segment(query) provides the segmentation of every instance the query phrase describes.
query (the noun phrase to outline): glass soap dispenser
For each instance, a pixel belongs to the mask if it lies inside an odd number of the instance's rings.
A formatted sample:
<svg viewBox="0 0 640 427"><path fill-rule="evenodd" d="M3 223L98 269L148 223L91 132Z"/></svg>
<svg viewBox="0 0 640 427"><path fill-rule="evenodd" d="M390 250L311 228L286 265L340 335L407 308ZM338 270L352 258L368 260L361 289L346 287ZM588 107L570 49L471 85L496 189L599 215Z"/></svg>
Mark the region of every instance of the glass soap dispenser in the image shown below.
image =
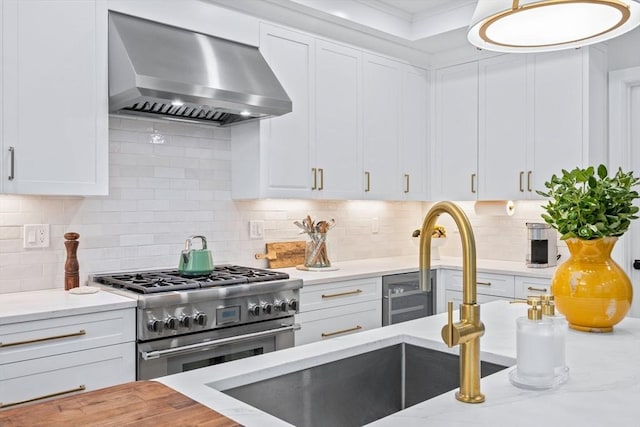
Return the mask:
<svg viewBox="0 0 640 427"><path fill-rule="evenodd" d="M554 386L554 354L553 350L554 340L554 324L550 319L542 315L542 299L537 296L531 296L526 299L529 306L527 316L517 318L517 333L516 338L517 366L509 374L509 379L515 386L532 389L545 389Z"/></svg>
<svg viewBox="0 0 640 427"><path fill-rule="evenodd" d="M568 323L563 315L556 314L555 309L554 299L553 295L541 295L542 307L542 312L543 318L548 318L553 324L553 347L554 369L555 382L559 384L564 382L568 379L569 373L569 369L566 363L566 338L568 327Z"/></svg>

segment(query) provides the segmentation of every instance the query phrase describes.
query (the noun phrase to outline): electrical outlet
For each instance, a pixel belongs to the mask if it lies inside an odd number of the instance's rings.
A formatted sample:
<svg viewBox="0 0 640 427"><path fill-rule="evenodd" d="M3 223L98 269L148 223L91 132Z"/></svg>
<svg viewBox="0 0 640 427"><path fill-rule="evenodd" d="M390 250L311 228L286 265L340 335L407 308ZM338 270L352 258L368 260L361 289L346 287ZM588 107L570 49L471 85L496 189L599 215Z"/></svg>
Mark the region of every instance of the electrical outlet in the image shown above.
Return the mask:
<svg viewBox="0 0 640 427"><path fill-rule="evenodd" d="M249 223L249 235L250 239L263 239L264 237L264 221L262 220L250 220Z"/></svg>
<svg viewBox="0 0 640 427"><path fill-rule="evenodd" d="M50 243L50 228L49 224L24 224L23 248L44 248L49 247Z"/></svg>
<svg viewBox="0 0 640 427"><path fill-rule="evenodd" d="M371 230L373 234L375 234L379 233L379 221L377 217L373 217L375 218L372 218L371 226Z"/></svg>

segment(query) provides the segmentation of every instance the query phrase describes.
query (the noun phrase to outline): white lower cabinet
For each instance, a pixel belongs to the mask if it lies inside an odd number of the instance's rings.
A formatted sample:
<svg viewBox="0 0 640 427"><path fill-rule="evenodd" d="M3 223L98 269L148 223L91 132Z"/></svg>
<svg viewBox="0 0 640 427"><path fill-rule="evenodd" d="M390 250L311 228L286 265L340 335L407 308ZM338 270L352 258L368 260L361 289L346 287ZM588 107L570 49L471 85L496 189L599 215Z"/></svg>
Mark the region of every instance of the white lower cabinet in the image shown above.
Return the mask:
<svg viewBox="0 0 640 427"><path fill-rule="evenodd" d="M463 292L459 291L445 290L445 298L447 302L452 300L453 304L454 310L457 310L459 306L463 301ZM504 299L511 300L511 298L505 298L492 295L487 295L478 293L476 300L478 304L481 304L493 301L498 300ZM446 305L443 311L447 312L446 311Z"/></svg>
<svg viewBox="0 0 640 427"><path fill-rule="evenodd" d="M381 277L335 282L310 286L302 288L300 296L300 312L296 317L296 322L301 325L301 329L296 332L295 341L296 345L305 344L374 328L381 327L382 318L381 303Z"/></svg>
<svg viewBox="0 0 640 427"><path fill-rule="evenodd" d="M521 299L525 299L530 295L551 294L551 278L545 278L485 273L477 273L477 302L480 304L500 299L508 300ZM440 289L444 289L445 299L438 301L444 305L438 307L438 313L446 311L446 305L448 301L454 301L454 308L455 310L462 301L463 296L462 287L462 272L458 270L443 270L439 278L438 285L442 280L444 283Z"/></svg>
<svg viewBox="0 0 640 427"><path fill-rule="evenodd" d="M135 380L135 342L128 343L51 356L41 359L34 359L3 365L0 382L0 408L11 407L20 403L43 400L49 397L60 397L74 393L84 391L93 390Z"/></svg>
<svg viewBox="0 0 640 427"><path fill-rule="evenodd" d="M509 300L513 300L515 295L514 284L514 276L488 273L477 273L477 302L480 304L500 299ZM445 296L444 307L438 309L438 312L446 311L446 305L448 301L454 301L454 309L457 309L463 298L463 286L462 271L458 270L445 270L443 275Z"/></svg>
<svg viewBox="0 0 640 427"><path fill-rule="evenodd" d="M369 329L377 328L381 326L381 314L380 301L371 301L369 302L360 303L328 309L302 313L298 317L298 323L301 324L301 329L296 332L295 343L299 345L344 335Z"/></svg>
<svg viewBox="0 0 640 427"><path fill-rule="evenodd" d="M515 299L525 299L531 295L536 295L551 294L551 278L536 278L515 276Z"/></svg>
<svg viewBox="0 0 640 427"><path fill-rule="evenodd" d="M20 403L31 402L87 390L92 390L135 380L135 308L116 310L0 325L0 408L10 407Z"/></svg>

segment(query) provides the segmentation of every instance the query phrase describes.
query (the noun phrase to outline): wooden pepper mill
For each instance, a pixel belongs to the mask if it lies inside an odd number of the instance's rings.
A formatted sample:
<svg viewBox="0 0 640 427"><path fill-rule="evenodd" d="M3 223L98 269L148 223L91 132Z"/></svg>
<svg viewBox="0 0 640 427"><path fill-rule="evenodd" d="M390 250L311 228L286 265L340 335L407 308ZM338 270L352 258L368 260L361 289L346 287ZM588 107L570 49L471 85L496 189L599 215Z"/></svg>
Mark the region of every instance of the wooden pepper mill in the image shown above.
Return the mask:
<svg viewBox="0 0 640 427"><path fill-rule="evenodd" d="M67 257L65 263L65 290L69 290L73 288L79 287L79 265L77 257L77 250L79 243L77 239L81 236L77 233L73 232L64 233L66 252L67 250Z"/></svg>

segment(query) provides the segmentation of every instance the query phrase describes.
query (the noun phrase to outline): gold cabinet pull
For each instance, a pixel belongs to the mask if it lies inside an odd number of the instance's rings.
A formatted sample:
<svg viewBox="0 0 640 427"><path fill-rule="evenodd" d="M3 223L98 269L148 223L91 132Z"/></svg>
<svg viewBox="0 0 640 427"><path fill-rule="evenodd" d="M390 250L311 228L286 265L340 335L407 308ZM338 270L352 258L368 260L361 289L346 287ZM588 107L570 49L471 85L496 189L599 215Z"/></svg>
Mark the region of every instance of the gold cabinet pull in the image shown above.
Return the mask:
<svg viewBox="0 0 640 427"><path fill-rule="evenodd" d="M487 286L491 286L491 282L479 282L478 280L477 285Z"/></svg>
<svg viewBox="0 0 640 427"><path fill-rule="evenodd" d="M527 288L529 291L546 292L547 292L547 289L545 288L539 288L530 286Z"/></svg>
<svg viewBox="0 0 640 427"><path fill-rule="evenodd" d="M476 193L475 184L476 175L475 173L471 175L471 191L474 195Z"/></svg>
<svg viewBox="0 0 640 427"><path fill-rule="evenodd" d="M365 192L369 192L370 190L370 172L366 171L365 172Z"/></svg>
<svg viewBox="0 0 640 427"><path fill-rule="evenodd" d="M322 294L321 298L331 298L344 296L358 294L363 292L362 290L358 289L354 290L340 293L330 294Z"/></svg>
<svg viewBox="0 0 640 427"><path fill-rule="evenodd" d="M0 408L7 408L13 406L45 399L72 393L82 391L86 389L85 385L81 385L77 387L72 389L71 389L40 396L38 397L23 400L9 403L4 403L0 402Z"/></svg>
<svg viewBox="0 0 640 427"><path fill-rule="evenodd" d="M527 174L527 189L530 193L532 191L531 182L532 175L532 171L528 171Z"/></svg>
<svg viewBox="0 0 640 427"><path fill-rule="evenodd" d="M405 174L404 176L405 180L405 188L404 193L409 193L410 189L410 178L409 174Z"/></svg>
<svg viewBox="0 0 640 427"><path fill-rule="evenodd" d="M72 333L54 336L49 337L39 338L29 340L12 342L4 343L0 342L0 348L10 347L15 346L28 344L40 342L53 340L65 338L86 335L86 330L81 330L78 332Z"/></svg>
<svg viewBox="0 0 640 427"><path fill-rule="evenodd" d="M524 171L520 171L519 174L519 191L524 193L523 182Z"/></svg>
<svg viewBox="0 0 640 427"><path fill-rule="evenodd" d="M322 338L323 337L328 337L338 335L363 329L363 327L359 325L357 325L354 327L345 329L337 331L331 332L325 332L321 333Z"/></svg>
<svg viewBox="0 0 640 427"><path fill-rule="evenodd" d="M324 173L323 168L319 168L318 170L320 177L320 183L318 189L319 190L323 190L324 186Z"/></svg>
<svg viewBox="0 0 640 427"><path fill-rule="evenodd" d="M316 168L312 168L313 180L313 184L311 188L311 190L316 190L317 188L317 170Z"/></svg>

